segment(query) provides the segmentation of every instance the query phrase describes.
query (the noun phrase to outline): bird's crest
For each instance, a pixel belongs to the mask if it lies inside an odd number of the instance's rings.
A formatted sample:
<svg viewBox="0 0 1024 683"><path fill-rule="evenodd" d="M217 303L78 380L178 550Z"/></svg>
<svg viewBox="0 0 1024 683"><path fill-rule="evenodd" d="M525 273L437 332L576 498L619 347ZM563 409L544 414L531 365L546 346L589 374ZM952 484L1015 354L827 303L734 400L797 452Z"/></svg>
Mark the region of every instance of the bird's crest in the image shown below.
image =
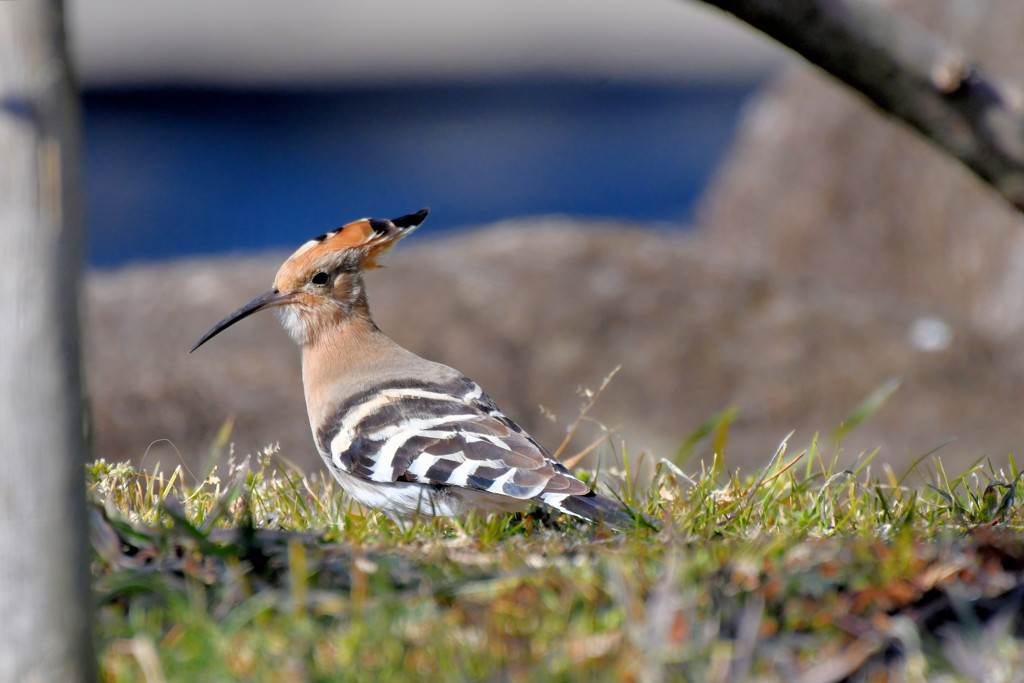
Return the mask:
<svg viewBox="0 0 1024 683"><path fill-rule="evenodd" d="M320 270L333 270L344 264L352 270L362 271L379 267L376 259L399 240L414 231L427 217L429 210L425 208L420 211L391 220L384 219L366 218L349 223L333 231L325 233L308 241L293 253L281 267L275 278L275 287L281 291L290 291L309 279L310 273Z"/></svg>

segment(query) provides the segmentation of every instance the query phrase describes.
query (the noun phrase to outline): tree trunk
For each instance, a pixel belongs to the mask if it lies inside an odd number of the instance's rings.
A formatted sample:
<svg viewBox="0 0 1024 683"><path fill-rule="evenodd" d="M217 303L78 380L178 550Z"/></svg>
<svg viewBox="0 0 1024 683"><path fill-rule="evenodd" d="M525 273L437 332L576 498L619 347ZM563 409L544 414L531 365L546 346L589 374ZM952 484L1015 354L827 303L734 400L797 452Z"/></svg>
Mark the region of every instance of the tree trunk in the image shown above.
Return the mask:
<svg viewBox="0 0 1024 683"><path fill-rule="evenodd" d="M78 337L78 295L80 235L77 193L77 109L66 56L60 0L0 2L0 445L0 681L76 681L96 679L91 643L87 544L84 495L84 423Z"/></svg>

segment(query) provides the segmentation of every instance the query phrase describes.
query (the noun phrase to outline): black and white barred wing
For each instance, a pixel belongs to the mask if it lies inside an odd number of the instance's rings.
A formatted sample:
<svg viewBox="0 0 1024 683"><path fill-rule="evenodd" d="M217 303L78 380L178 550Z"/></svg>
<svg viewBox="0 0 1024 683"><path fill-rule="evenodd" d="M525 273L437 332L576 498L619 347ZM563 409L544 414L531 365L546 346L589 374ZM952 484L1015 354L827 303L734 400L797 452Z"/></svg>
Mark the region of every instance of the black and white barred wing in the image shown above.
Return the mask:
<svg viewBox="0 0 1024 683"><path fill-rule="evenodd" d="M540 445L501 412L479 386L466 378L454 383L441 384L401 382L374 388L345 402L333 423L317 435L322 449L335 468L366 480L385 483L402 481L463 487L523 500L534 499L550 504L565 497L590 494L589 487L548 456Z"/></svg>

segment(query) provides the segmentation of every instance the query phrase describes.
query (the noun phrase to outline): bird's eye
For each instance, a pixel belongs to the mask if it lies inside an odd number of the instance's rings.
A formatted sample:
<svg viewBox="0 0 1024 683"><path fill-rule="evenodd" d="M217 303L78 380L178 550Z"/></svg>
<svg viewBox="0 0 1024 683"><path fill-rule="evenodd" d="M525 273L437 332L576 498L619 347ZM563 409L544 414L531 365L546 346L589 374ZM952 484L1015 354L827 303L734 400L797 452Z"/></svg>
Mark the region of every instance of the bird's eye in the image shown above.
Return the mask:
<svg viewBox="0 0 1024 683"><path fill-rule="evenodd" d="M311 279L311 283L317 285L324 285L328 283L329 279L328 273L322 271L315 274Z"/></svg>

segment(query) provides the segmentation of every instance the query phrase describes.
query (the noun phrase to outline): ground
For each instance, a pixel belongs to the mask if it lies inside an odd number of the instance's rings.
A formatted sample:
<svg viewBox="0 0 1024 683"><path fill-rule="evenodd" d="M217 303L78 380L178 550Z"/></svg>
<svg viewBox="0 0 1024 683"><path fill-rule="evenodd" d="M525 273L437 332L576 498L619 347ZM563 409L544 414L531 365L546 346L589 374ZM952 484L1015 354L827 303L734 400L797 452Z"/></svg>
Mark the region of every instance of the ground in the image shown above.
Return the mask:
<svg viewBox="0 0 1024 683"><path fill-rule="evenodd" d="M660 460L639 471L621 467L579 474L659 520L660 530L643 526L623 533L547 514L421 523L405 529L350 504L323 473L302 474L271 449L250 460L230 455L224 430L218 467L194 480L179 467L169 477L99 461L89 467L95 588L99 601L96 634L104 680L379 680L398 677L436 680L885 680L1011 680L1023 665L1021 606L1024 599L1024 516L1020 509L1021 479L1012 458L1002 470L982 462L954 478L934 455L899 476L864 453L850 470L835 468L834 445L784 443L760 470L746 474L732 470L723 456L706 463ZM719 419L704 430L704 438L721 446L727 436L728 420Z"/></svg>

